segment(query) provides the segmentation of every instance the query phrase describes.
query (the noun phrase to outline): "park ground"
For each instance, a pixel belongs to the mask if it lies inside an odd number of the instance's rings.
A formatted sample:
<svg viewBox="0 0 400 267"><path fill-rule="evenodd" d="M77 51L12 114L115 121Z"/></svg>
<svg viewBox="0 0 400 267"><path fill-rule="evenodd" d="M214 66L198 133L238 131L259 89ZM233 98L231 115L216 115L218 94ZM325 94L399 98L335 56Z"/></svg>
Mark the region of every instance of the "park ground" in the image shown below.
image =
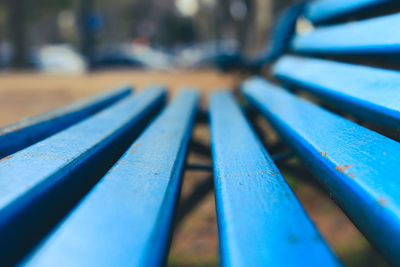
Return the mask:
<svg viewBox="0 0 400 267"><path fill-rule="evenodd" d="M130 84L139 90L143 90L147 86L154 84L162 84L168 86L171 97L184 87L197 88L202 91L202 108L207 109L207 98L210 92L217 89L236 88L242 78L240 74L224 74L207 69L192 71L151 72L139 71L107 71L78 75L59 75L28 73L6 73L0 74L0 127L4 126L30 116L35 115L91 95L103 89L115 86L119 84ZM307 172L297 159L293 158L283 165L281 171L314 222L334 251L347 266L384 266L385 264L369 244L341 211L322 189L315 184L311 174ZM218 266L218 237L214 199L214 195L210 191L200 202L175 228L168 260L168 266ZM210 173L199 171L187 171L184 176L180 205L189 195L203 184L210 178ZM207 124L196 125L193 135L195 141L205 146L209 146L209 134ZM210 164L210 157L192 150L189 154L188 163ZM278 138L265 121L257 118L261 129L265 129L263 138L268 140Z"/></svg>

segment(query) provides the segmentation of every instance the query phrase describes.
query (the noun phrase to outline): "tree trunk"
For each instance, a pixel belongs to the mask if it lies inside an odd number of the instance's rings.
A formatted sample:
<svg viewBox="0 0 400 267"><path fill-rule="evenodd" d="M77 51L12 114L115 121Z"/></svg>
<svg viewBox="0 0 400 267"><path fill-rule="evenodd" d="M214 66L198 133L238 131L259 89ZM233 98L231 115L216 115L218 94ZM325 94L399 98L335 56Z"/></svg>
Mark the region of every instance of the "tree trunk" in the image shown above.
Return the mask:
<svg viewBox="0 0 400 267"><path fill-rule="evenodd" d="M13 50L12 62L12 66L15 68L20 69L28 67L27 51L26 30L26 6L25 0L8 0L8 6L9 14L8 21L10 32L11 41Z"/></svg>
<svg viewBox="0 0 400 267"><path fill-rule="evenodd" d="M81 0L79 19L79 26L81 49L82 53L86 59L88 64L89 70L93 69L94 50L95 42L94 34L93 29L91 23L91 18L93 10L93 0Z"/></svg>

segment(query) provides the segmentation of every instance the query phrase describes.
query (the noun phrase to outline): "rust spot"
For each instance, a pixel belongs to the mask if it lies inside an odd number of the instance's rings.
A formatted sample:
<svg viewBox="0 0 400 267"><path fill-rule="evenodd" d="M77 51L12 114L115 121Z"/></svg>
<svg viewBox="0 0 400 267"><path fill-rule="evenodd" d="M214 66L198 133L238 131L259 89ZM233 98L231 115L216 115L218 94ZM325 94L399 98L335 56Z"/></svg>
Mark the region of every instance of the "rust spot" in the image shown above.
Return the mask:
<svg viewBox="0 0 400 267"><path fill-rule="evenodd" d="M223 175L221 176L225 178L228 176L225 174Z"/></svg>
<svg viewBox="0 0 400 267"><path fill-rule="evenodd" d="M136 148L140 146L140 143L135 143L130 147L129 152L133 154L137 154L139 152L135 151L135 147Z"/></svg>
<svg viewBox="0 0 400 267"><path fill-rule="evenodd" d="M387 206L386 205L386 200L382 198L379 198L378 200L378 204L383 207Z"/></svg>
<svg viewBox="0 0 400 267"><path fill-rule="evenodd" d="M327 153L325 152L321 152L321 154L323 157L327 157Z"/></svg>
<svg viewBox="0 0 400 267"><path fill-rule="evenodd" d="M353 179L355 178L354 174L350 173L348 173L348 176Z"/></svg>
<svg viewBox="0 0 400 267"><path fill-rule="evenodd" d="M5 157L1 159L0 158L0 162L3 161L10 159L14 156L10 155Z"/></svg>
<svg viewBox="0 0 400 267"><path fill-rule="evenodd" d="M335 168L335 170L339 171L341 173L345 172L347 169L353 166L352 164L346 165L342 165L338 164Z"/></svg>

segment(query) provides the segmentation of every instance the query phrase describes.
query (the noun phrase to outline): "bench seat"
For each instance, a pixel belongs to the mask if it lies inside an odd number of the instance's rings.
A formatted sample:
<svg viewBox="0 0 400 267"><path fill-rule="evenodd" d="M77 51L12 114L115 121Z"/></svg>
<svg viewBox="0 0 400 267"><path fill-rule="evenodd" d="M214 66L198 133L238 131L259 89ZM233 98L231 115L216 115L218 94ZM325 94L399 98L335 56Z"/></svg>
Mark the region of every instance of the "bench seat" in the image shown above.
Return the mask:
<svg viewBox="0 0 400 267"><path fill-rule="evenodd" d="M219 237L222 266L290 266L341 266L315 228L260 141L256 136L230 92L219 92L213 94L210 100L210 111L212 146Z"/></svg>
<svg viewBox="0 0 400 267"><path fill-rule="evenodd" d="M76 191L94 182L96 170L100 170L107 165L105 158L95 158L105 153L104 157L112 158L112 153L116 154L115 150L119 143L119 139L128 138L142 122L163 104L167 92L163 88L154 87L140 94L130 97L63 131L7 157L0 162L0 233L2 237L0 241L0 256L5 262L7 258L17 257L18 251L23 247L26 237L34 233L51 218L53 210L62 209L63 204L70 198L75 197Z"/></svg>
<svg viewBox="0 0 400 267"><path fill-rule="evenodd" d="M181 175L187 147L195 117L199 94L193 91L185 91L178 96L156 119L131 146L121 158L95 186L57 228L23 264L26 266L161 266L165 261L169 244L171 225L175 205L179 194L181 182Z"/></svg>
<svg viewBox="0 0 400 267"><path fill-rule="evenodd" d="M69 105L26 119L20 121L11 125L0 128L0 159L18 151L44 139L86 118L126 97L131 93L132 89L129 85L120 87L102 92L83 100L77 101Z"/></svg>
<svg viewBox="0 0 400 267"><path fill-rule="evenodd" d="M320 182L334 198L355 224L376 247L394 263L400 264L400 221L400 181L399 177L400 169L400 143L367 129L295 96L281 88L260 78L252 78L243 83L243 93L247 98L271 123L280 135L314 173Z"/></svg>

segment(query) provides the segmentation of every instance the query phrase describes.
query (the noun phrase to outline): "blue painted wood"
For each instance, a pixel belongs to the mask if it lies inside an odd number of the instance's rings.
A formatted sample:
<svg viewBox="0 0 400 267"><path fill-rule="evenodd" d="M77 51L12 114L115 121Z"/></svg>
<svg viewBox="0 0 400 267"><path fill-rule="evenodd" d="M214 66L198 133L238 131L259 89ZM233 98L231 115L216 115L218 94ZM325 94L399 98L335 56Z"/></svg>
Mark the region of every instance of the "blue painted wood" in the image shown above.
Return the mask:
<svg viewBox="0 0 400 267"><path fill-rule="evenodd" d="M212 95L210 107L211 130L215 188L219 235L222 266L340 266L340 264L327 246L280 173L262 144L249 125L231 93L227 92L219 92Z"/></svg>
<svg viewBox="0 0 400 267"><path fill-rule="evenodd" d="M92 174L95 170L86 173L78 177L80 181L71 184L66 181L75 181L74 171L82 168L95 157L105 151L109 145L114 143L128 131L138 126L151 114L163 104L166 94L165 89L154 87L140 94L129 97L124 100L65 130L27 148L9 156L0 161L0 237L0 253L3 264L7 257L14 257L14 250L22 246L19 242L26 242L37 227L47 222L47 220L53 216L47 212L55 206L61 208L68 197L71 197L76 190L73 186L82 186L86 180L93 180ZM50 192L57 190L59 185L68 184L69 188L63 188L61 198L54 197L48 202Z"/></svg>
<svg viewBox="0 0 400 267"><path fill-rule="evenodd" d="M309 167L315 173L318 180L328 190L351 219L366 236L395 265L400 265L400 175L400 144L375 132L369 130L299 98L272 84L260 78L253 78L243 83L243 92L249 100L273 125L280 135Z"/></svg>
<svg viewBox="0 0 400 267"><path fill-rule="evenodd" d="M193 91L183 91L133 144L125 154L81 202L74 210L27 260L24 265L31 266L159 266L164 262L167 253L173 212L180 189L182 169L196 111L199 94Z"/></svg>
<svg viewBox="0 0 400 267"><path fill-rule="evenodd" d="M343 16L358 12L364 10L374 8L393 2L393 0L317 0L309 3L305 11L305 17L315 24L324 23L324 22L333 20Z"/></svg>
<svg viewBox="0 0 400 267"><path fill-rule="evenodd" d="M304 7L304 3L301 2L296 4L281 12L278 16L271 29L271 32L266 45L264 49L255 55L250 57L246 58L246 63L247 67L255 71L259 71L263 65L268 64L274 61L284 53L289 48L290 44L295 32L296 25L298 18L302 15Z"/></svg>
<svg viewBox="0 0 400 267"><path fill-rule="evenodd" d="M377 54L400 54L400 14L395 14L354 22L341 24L333 26L326 26L317 28L311 32L296 36L292 43L292 49L297 52L320 54L345 55L356 54L354 55Z"/></svg>
<svg viewBox="0 0 400 267"><path fill-rule="evenodd" d="M400 129L400 72L370 67L318 59L307 58L294 56L283 56L275 65L273 69L274 76L286 83L292 84L297 86L320 97L329 103L339 108L367 121L371 121L378 124Z"/></svg>
<svg viewBox="0 0 400 267"><path fill-rule="evenodd" d="M77 101L67 106L44 113L18 122L0 129L0 158L7 156L46 138L53 134L58 132L86 118L104 108L111 105L129 95L132 90L130 86L124 86L96 94L96 95L83 100Z"/></svg>

